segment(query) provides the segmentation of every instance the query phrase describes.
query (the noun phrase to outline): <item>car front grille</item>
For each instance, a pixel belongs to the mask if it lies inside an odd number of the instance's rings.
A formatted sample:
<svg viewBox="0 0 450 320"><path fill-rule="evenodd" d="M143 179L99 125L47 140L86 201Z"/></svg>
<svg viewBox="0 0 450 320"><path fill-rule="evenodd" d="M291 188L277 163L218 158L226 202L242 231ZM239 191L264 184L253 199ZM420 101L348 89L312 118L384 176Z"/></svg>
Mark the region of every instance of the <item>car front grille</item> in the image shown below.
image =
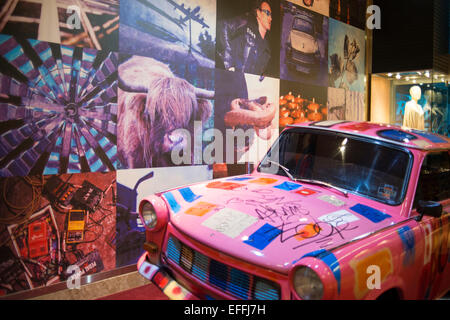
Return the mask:
<svg viewBox="0 0 450 320"><path fill-rule="evenodd" d="M237 298L247 300L276 300L280 299L280 288L278 284L263 278L253 275L232 267L210 258L186 245L171 235L168 241L166 255L169 260L177 265L197 279L202 282Z"/></svg>
<svg viewBox="0 0 450 320"><path fill-rule="evenodd" d="M292 50L292 57L293 59L305 64L314 64L315 62L314 54L308 54L300 52L301 51Z"/></svg>

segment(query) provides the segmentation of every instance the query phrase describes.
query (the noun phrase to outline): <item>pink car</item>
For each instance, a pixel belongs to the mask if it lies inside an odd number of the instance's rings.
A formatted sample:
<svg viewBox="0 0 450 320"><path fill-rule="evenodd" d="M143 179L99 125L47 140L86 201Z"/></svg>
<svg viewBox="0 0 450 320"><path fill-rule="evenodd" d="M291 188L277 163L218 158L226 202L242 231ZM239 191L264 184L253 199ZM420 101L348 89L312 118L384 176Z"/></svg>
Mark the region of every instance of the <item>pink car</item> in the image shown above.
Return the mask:
<svg viewBox="0 0 450 320"><path fill-rule="evenodd" d="M225 178L186 186L149 196L140 203L139 211L146 228L145 254L138 260L139 273L156 284L170 299L382 299L437 299L450 290L449 238L450 186L450 139L426 132L406 130L399 127L363 122L324 121L287 127L252 174Z"/></svg>

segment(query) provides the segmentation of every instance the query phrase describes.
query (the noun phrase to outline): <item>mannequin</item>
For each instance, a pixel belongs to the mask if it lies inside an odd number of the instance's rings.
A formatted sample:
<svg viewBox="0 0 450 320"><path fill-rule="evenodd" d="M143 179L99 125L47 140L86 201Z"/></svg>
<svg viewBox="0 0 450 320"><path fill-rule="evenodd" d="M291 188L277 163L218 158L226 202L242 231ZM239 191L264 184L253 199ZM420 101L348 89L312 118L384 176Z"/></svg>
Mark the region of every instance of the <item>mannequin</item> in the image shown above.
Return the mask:
<svg viewBox="0 0 450 320"><path fill-rule="evenodd" d="M405 108L405 112L403 122L403 126L408 128L420 130L424 130L424 112L421 106L418 102L421 97L421 90L419 86L414 86L410 88L411 100L406 103Z"/></svg>

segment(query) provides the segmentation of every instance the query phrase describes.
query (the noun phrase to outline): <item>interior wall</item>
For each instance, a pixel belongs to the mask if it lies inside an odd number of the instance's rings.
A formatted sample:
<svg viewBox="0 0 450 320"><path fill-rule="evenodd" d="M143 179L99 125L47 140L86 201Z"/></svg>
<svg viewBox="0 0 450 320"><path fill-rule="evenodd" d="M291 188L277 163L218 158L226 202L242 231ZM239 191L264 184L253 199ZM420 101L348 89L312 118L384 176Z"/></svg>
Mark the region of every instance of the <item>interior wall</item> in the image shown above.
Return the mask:
<svg viewBox="0 0 450 320"><path fill-rule="evenodd" d="M247 172L262 157L286 124L332 119L366 120L365 49L365 0L280 1L268 0L257 8L252 8L253 0L113 0L91 1L66 0L3 1L0 5L0 222L0 296L71 280L77 270L84 276L134 264L142 252L145 230L136 212L141 198L151 193L216 177ZM242 148L224 145L226 129L241 129L247 133ZM231 112L238 109L253 109L252 119ZM267 33L263 40L258 26L264 23ZM226 29L233 35L227 43ZM244 49L245 43L256 47Z"/></svg>
<svg viewBox="0 0 450 320"><path fill-rule="evenodd" d="M390 123L390 117L391 91L391 83L388 79L374 75L372 77L371 92L372 90L371 100L370 121L380 123Z"/></svg>

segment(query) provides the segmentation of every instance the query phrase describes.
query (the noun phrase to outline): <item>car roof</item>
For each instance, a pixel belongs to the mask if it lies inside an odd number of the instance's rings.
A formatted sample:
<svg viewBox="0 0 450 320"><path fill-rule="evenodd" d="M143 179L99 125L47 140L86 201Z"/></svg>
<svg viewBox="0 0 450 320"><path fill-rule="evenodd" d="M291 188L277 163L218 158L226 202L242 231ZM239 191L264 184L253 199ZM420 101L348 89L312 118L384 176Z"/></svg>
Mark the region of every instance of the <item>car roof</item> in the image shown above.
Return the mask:
<svg viewBox="0 0 450 320"><path fill-rule="evenodd" d="M364 137L395 144L410 148L424 150L428 151L435 150L450 149L450 138L445 136L421 130L412 130L401 126L377 123L356 121L332 120L315 122L308 122L287 126L286 129L291 128L308 128L349 134Z"/></svg>

